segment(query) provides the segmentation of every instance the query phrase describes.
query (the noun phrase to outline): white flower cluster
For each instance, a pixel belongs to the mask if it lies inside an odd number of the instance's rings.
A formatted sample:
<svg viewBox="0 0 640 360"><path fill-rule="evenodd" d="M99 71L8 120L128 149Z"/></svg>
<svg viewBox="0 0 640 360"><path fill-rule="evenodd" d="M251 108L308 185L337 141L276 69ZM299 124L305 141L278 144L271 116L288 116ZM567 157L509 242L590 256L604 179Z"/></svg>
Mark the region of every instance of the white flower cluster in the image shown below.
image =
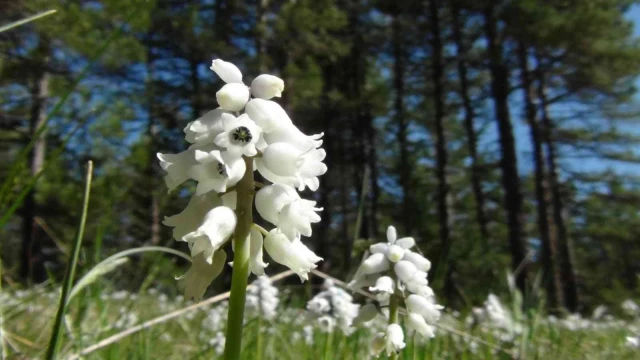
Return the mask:
<svg viewBox="0 0 640 360"><path fill-rule="evenodd" d="M279 291L272 283L272 282L267 275L260 276L253 282L251 287L247 290L246 303L246 308L252 315L261 317L267 320L273 320L277 314L276 309L278 305L279 301L278 295Z"/></svg>
<svg viewBox="0 0 640 360"><path fill-rule="evenodd" d="M273 260L290 268L303 280L320 259L300 241L300 236L311 236L311 223L320 222L315 202L301 198L296 191L308 188L314 191L319 187L318 177L326 172L327 168L322 162L326 154L320 147L322 134L307 136L295 126L283 108L270 98L281 96L285 83L277 77L264 74L255 78L249 87L243 84L241 71L234 65L219 59L213 61L211 68L226 84L215 94L220 107L191 122L184 128L185 138L191 144L188 149L178 154L158 154L161 166L166 172L165 181L170 191L190 179L197 182L196 192L182 213L165 218L164 224L173 227L173 238L188 243L193 260L191 269L180 278L187 298L201 298L207 287L221 272L228 256L222 248L234 233L237 221L235 185L248 175L246 170L256 168L263 177L274 184L265 186L256 193L255 203L258 213L267 221L277 226L264 237L258 228L252 229L250 235L250 271L258 276L264 274L263 247Z"/></svg>
<svg viewBox="0 0 640 360"><path fill-rule="evenodd" d="M323 285L324 290L319 293L308 302L306 307L311 316L317 320L317 324L323 332L333 332L334 327L338 326L342 330L344 334L348 335L353 332L352 324L353 320L358 314L360 305L353 303L353 297L347 292L334 284L332 280L326 279Z"/></svg>
<svg viewBox="0 0 640 360"><path fill-rule="evenodd" d="M471 314L466 321L469 326L480 326L483 331L493 333L493 336L503 342L513 342L524 330L524 322L511 312L511 311L504 307L499 298L493 294L489 294L482 308L478 307L473 308Z"/></svg>
<svg viewBox="0 0 640 360"><path fill-rule="evenodd" d="M390 225L387 230L387 242L378 243L370 246L370 255L363 261L349 285L353 289L360 289L364 287L375 294L381 306L390 305L390 297L395 296L403 300L407 310L406 325L410 331L416 331L426 338L431 338L435 336L433 325L439 320L443 307L436 304L433 290L428 286L427 273L431 266L430 262L420 254L411 250L415 245L415 241L411 236L398 239L396 229ZM371 354L378 356L385 348L388 355L405 347L403 330L398 324L390 323L385 332L376 333L371 345ZM358 322L367 322L374 319L379 312L374 304L368 304L362 308L358 317Z"/></svg>

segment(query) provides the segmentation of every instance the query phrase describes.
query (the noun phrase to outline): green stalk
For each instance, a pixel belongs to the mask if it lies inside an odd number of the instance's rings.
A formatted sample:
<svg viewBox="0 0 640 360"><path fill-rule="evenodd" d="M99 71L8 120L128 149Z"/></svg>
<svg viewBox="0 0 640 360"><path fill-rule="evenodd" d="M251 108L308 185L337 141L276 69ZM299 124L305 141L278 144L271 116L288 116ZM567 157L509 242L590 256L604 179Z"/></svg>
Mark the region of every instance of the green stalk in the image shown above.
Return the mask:
<svg viewBox="0 0 640 360"><path fill-rule="evenodd" d="M243 321L246 297L246 291L248 280L249 270L250 242L248 238L253 221L252 216L254 190L253 159L244 157L246 168L244 176L236 185L237 199L236 213L237 217L237 223L234 236L234 252L232 281L230 294L224 354L224 360L239 360L241 353L241 346L243 327Z"/></svg>
<svg viewBox="0 0 640 360"><path fill-rule="evenodd" d="M255 360L261 360L262 358L263 338L261 329L262 329L263 318L261 309L261 305L259 305L257 324L256 351Z"/></svg>
<svg viewBox="0 0 640 360"><path fill-rule="evenodd" d="M67 299L72 287L73 281L80 252L87 216L90 194L92 178L93 165L92 161L88 161L87 166L87 171L85 183L84 196L81 216L72 251L72 256L66 271L63 283L58 309L56 315L55 321L45 358L48 360L53 360L58 352L60 339L62 331L62 326L67 304Z"/></svg>
<svg viewBox="0 0 640 360"><path fill-rule="evenodd" d="M389 311L389 316L388 325L393 324L398 322L398 314L399 298L396 294L392 294L390 298ZM391 360L396 360L397 358L397 353L393 352L390 357Z"/></svg>

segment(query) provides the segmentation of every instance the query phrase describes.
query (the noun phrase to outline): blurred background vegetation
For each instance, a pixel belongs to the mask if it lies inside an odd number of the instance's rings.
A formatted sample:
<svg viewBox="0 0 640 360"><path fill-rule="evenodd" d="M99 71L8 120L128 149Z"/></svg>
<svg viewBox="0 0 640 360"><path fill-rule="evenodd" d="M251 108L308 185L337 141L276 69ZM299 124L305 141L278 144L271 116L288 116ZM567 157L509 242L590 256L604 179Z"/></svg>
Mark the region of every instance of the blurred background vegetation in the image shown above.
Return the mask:
<svg viewBox="0 0 640 360"><path fill-rule="evenodd" d="M135 246L160 245L185 250L161 223L163 217L182 211L190 196L186 191L167 194L155 153L178 152L185 149L182 130L188 122L216 107L215 92L222 83L208 68L212 59L219 58L238 64L245 74L272 73L284 78L286 89L280 102L304 133L324 133L328 170L315 197L324 210L308 244L323 259L320 270L346 280L356 268L367 240L384 240L384 228L393 223L403 235L416 237L420 249L435 263L430 278L440 303L459 310L482 302L489 292L506 292L505 271L515 271L517 286L527 294L541 284L549 310L589 311L598 305L639 297L640 169L640 114L636 88L640 67L640 44L634 34L634 0L376 0L98 0L0 1L2 25L54 8L58 13L0 34L0 243L3 282L10 286L30 286L46 281L61 282L81 209L84 164L91 158L96 166L85 239L79 266L81 274L112 253ZM151 285L175 294L174 277L186 271L184 260L166 255L144 255L123 266L112 276L112 287L131 291ZM210 287L211 294L227 289L231 272ZM355 227L359 207L364 215L357 235Z"/></svg>

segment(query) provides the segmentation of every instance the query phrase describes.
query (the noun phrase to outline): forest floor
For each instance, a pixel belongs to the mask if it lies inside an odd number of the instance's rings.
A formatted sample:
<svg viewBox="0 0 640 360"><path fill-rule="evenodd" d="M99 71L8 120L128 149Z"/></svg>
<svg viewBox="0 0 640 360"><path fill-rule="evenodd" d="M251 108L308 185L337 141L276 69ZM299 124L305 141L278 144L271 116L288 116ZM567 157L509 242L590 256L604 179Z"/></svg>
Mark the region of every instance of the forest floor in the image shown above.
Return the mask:
<svg viewBox="0 0 640 360"><path fill-rule="evenodd" d="M104 291L95 283L77 296L70 305L65 324L65 334L59 359L73 359L80 355L85 359L221 359L224 342L224 331L227 303L223 301L173 315L168 315L195 304L180 297L170 297L153 288L136 293L121 291ZM406 347L400 354L399 359L633 359L640 357L640 349L632 347L627 337L638 336L640 317L615 318L602 311L595 319L574 315L561 319L532 312L527 315L518 315L494 298L494 302L486 301L484 308L477 308L466 315L446 310L439 323L436 337L427 341L411 337L405 338ZM292 296L286 289L280 291L280 302L274 319L257 318L248 310L243 349L243 358L255 360L268 359L314 360L345 359L368 359L369 339L385 325L374 321L346 335L338 328L328 331L315 319L306 312L299 298ZM57 303L57 294L44 288L23 291L4 291L0 296L4 359L23 359L40 358L45 350ZM151 324L145 323L164 315L171 318Z"/></svg>

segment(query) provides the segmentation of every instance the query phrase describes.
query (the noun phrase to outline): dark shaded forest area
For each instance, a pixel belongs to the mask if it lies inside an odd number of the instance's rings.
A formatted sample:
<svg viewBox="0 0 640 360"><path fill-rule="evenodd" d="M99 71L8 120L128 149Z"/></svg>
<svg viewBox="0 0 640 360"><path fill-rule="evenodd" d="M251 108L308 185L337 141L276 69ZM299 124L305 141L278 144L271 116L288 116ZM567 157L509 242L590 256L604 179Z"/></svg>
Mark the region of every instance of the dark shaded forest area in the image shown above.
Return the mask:
<svg viewBox="0 0 640 360"><path fill-rule="evenodd" d="M369 239L383 240L388 224L418 239L418 246L433 263L430 281L443 304L461 307L484 300L488 292L506 290L506 272L514 272L516 285L527 294L541 286L549 309L579 311L639 295L640 253L637 235L640 229L639 112L635 84L640 71L640 44L625 13L637 2L629 0L425 0L421 1L257 0L97 0L31 1L0 1L3 24L55 7L57 14L0 34L0 242L4 282L34 284L62 277L81 208L84 163L90 158L96 163L95 177L80 271L119 250L145 244L177 247L168 228L160 225L164 217L179 212L190 198L188 192L167 193L155 153L184 151L183 128L190 121L217 107L215 93L222 83L209 69L212 58L232 61L248 74L267 72L280 76L287 84L280 102L304 133L323 133L328 170L314 196L324 210L308 246L325 259L319 269L343 279L351 276ZM141 258L123 268L119 286L134 287L154 271L169 283L185 264L169 257Z"/></svg>

